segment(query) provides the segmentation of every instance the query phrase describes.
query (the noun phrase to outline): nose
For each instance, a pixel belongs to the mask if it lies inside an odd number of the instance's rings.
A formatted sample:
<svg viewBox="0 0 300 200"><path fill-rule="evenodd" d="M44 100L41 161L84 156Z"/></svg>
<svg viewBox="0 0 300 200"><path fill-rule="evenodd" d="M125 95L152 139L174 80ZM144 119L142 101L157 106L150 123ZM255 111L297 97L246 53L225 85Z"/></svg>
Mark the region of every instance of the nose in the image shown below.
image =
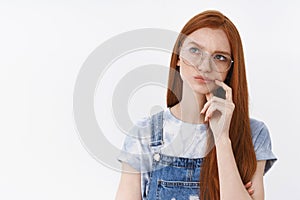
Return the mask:
<svg viewBox="0 0 300 200"><path fill-rule="evenodd" d="M211 69L211 64L212 64L210 60L209 56L204 56L198 66L198 70L202 72L211 72L212 68Z"/></svg>

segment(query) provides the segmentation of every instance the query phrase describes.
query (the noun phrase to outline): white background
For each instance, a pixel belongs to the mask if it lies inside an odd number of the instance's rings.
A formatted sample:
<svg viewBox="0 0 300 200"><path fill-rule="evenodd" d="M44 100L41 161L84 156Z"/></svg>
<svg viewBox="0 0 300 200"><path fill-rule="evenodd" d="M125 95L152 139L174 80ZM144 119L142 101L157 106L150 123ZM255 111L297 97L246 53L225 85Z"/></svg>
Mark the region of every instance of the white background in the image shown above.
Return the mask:
<svg viewBox="0 0 300 200"><path fill-rule="evenodd" d="M281 1L220 1L164 0L154 1L12 1L0 1L0 88L1 93L0 106L1 119L0 134L0 199L11 200L65 199L80 200L113 199L118 185L119 173L104 166L95 160L82 145L75 126L72 113L74 84L80 68L91 52L103 42L114 36L124 32L140 28L159 28L180 31L184 24L193 16L207 9L218 9L233 21L239 30L243 41L246 60L250 95L250 106L251 116L264 121L270 130L274 152L279 159L265 177L266 199L300 199L299 188L300 169L299 156L299 91L299 39L300 31L298 27L300 18L299 3L291 0ZM128 106L133 120L148 112L146 108L140 112L144 101L148 99L147 94L155 88L145 87L135 94L135 103ZM114 145L120 146L124 137L117 129L109 115L105 124L112 130L107 134ZM165 105L165 94L162 88L157 88L156 98L147 104ZM140 64L158 63L157 61L140 59ZM168 64L168 60L164 60L162 55L158 55L159 63ZM101 111L95 110L102 124ZM116 77L112 82L118 82Z"/></svg>

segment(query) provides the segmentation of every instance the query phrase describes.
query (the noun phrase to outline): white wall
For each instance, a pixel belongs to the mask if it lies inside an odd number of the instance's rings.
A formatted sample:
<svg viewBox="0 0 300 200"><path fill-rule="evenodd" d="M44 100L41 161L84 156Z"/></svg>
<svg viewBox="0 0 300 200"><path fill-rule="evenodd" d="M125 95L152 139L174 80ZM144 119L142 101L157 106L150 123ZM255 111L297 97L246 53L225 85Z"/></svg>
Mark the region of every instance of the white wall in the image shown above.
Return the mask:
<svg viewBox="0 0 300 200"><path fill-rule="evenodd" d="M162 0L158 1L61 1L7 1L0 1L0 86L1 90L0 163L0 199L12 200L65 199L79 200L84 199L113 199L119 180L119 173L101 164L88 153L81 143L77 133L73 117L73 91L77 75L84 62L93 50L105 41L118 34L140 28L159 28L179 31L189 18L206 9L218 9L228 16L238 27L243 41L246 59L250 94L250 107L252 116L265 121L269 128L273 143L273 149L279 160L265 177L266 195L268 199L300 199L300 195L298 191L300 174L299 169L299 135L298 131L300 107L298 105L300 95L298 91L300 66L298 61L300 31L298 27L300 16L298 9L300 4L293 0L279 1L235 1L231 0L223 1ZM144 87L135 94L129 107L130 115L134 120L148 112L148 105L164 105L165 92L161 87ZM106 136L116 146L120 146L124 137L117 129L110 115L106 115ZM163 53L151 52L152 57L159 60L145 60L145 54L135 65L158 63L167 65L168 61ZM148 92L157 90L155 101L146 96ZM102 112L96 109L101 124ZM119 80L111 75L110 80L114 83ZM124 57L122 63L131 63ZM140 102L148 100L146 107Z"/></svg>

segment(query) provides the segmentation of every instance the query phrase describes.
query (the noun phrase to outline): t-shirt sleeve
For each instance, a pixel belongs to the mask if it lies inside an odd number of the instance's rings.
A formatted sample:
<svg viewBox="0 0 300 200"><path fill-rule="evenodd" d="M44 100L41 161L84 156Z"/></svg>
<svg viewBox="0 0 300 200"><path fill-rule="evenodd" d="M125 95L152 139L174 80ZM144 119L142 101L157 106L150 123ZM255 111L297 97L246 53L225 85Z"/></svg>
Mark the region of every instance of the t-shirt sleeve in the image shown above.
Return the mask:
<svg viewBox="0 0 300 200"><path fill-rule="evenodd" d="M141 118L143 119L138 120L134 125L128 132L125 137L122 148L119 154L116 159L120 162L125 162L138 171L141 172L147 171L147 170L149 166L147 165L149 158L149 151L150 151L148 143L149 143L150 128L149 119L145 118Z"/></svg>
<svg viewBox="0 0 300 200"><path fill-rule="evenodd" d="M265 171L264 169L264 173L265 175L277 160L277 158L273 152L272 149L271 139L268 128L267 127L263 122L256 120L251 120L252 140L254 145L254 149L256 154L256 159L259 160L266 160Z"/></svg>

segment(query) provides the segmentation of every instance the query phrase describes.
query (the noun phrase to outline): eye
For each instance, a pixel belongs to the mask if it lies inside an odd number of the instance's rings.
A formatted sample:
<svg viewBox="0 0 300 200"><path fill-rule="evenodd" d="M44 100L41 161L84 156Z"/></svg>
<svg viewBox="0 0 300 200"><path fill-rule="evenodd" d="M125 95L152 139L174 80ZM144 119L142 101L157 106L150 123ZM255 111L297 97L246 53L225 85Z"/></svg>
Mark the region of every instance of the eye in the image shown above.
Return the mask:
<svg viewBox="0 0 300 200"><path fill-rule="evenodd" d="M201 50L195 47L190 47L189 50L190 53L196 54L200 54L201 52Z"/></svg>
<svg viewBox="0 0 300 200"><path fill-rule="evenodd" d="M218 61L224 61L224 62L228 61L228 58L226 56L219 54L218 54L214 56L214 59Z"/></svg>

